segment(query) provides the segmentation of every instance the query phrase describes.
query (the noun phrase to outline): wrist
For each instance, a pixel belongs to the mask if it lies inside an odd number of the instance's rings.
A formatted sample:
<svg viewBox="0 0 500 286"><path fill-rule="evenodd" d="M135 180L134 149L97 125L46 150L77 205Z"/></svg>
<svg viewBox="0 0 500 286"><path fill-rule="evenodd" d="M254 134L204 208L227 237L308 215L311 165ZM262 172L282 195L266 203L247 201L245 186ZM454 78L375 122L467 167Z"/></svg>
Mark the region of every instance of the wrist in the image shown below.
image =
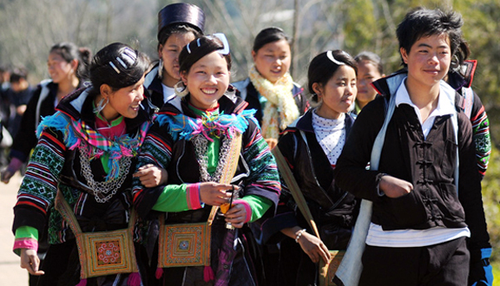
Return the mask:
<svg viewBox="0 0 500 286"><path fill-rule="evenodd" d="M380 188L380 184L383 177L388 175L385 173L380 173L376 175L376 192L378 196L383 196L386 194Z"/></svg>
<svg viewBox="0 0 500 286"><path fill-rule="evenodd" d="M299 240L302 236L305 231L306 233L306 229L302 229L300 230L296 233L295 242L298 243L299 243Z"/></svg>

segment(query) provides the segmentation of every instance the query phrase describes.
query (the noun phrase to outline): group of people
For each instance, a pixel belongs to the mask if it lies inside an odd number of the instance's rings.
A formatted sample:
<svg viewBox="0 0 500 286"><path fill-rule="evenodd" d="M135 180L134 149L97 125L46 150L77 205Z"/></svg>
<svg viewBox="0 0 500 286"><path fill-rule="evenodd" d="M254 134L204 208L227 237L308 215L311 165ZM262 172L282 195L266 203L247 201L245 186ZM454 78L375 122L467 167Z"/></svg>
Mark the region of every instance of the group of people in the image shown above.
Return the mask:
<svg viewBox="0 0 500 286"><path fill-rule="evenodd" d="M487 165L489 136L487 118L479 99L470 88L471 79L459 69L470 54L461 34L462 19L458 13L418 8L409 12L397 28L403 69L385 77L379 57L367 51L354 57L341 50L329 50L316 55L309 64L307 92L295 83L288 72L292 56L288 37L280 27L265 28L255 37L252 55L254 63L246 80L230 84L231 51L224 33L204 35L205 12L193 4L179 3L165 6L158 14L158 62L151 68L148 56L122 43L109 44L91 57L90 51L67 43L55 45L49 53L48 66L52 80L40 83L22 119L22 132L14 139L9 166L2 173L2 181L6 183L25 161L30 160L14 208L15 251L37 285L319 285L319 263L331 261L330 250L347 250L345 259L357 250L363 254L355 268L339 267L348 276L360 276L355 285L492 285L489 240L481 198L481 179ZM359 237L360 218L369 220L361 248L352 250L351 241ZM285 181L283 167L289 168L303 200L296 199L296 189ZM350 285L340 273L335 279L338 285ZM279 166L273 154L281 153L286 163ZM320 232L316 235L304 205ZM41 248L46 252L41 263Z"/></svg>

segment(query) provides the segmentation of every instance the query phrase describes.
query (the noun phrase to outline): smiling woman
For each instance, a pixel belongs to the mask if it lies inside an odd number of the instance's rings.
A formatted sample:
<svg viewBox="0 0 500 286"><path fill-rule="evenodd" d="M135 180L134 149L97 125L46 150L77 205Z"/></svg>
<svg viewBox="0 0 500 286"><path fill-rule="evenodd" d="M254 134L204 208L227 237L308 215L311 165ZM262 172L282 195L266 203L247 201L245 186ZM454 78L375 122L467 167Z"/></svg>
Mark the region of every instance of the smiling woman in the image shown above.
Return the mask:
<svg viewBox="0 0 500 286"><path fill-rule="evenodd" d="M177 96L168 101L158 113L155 123L151 128L139 155L139 167L150 164L167 169L169 174L168 183L156 188L144 188L137 179L134 184L134 202L141 217L147 218L159 214L160 221L165 222L161 226L160 236L159 241L157 278L163 277L163 285L255 285L259 278L253 264L256 255L253 236L246 223L274 215L280 189L276 164L253 116L254 111L244 110L247 103L234 95L234 90L229 84L231 61L227 40L221 33L196 39L185 46L179 57L180 71L182 82L176 85ZM185 251L180 247L169 247L168 241L175 240L175 229L186 237L196 229L208 230L209 236L205 230L191 236L201 238L193 243L206 251L191 254L190 260L174 255ZM221 205L232 202L232 207L223 214L219 209ZM231 201L234 191L239 199Z"/></svg>
<svg viewBox="0 0 500 286"><path fill-rule="evenodd" d="M18 199L15 209L14 227L16 237L14 251L21 256L21 268L25 268L33 275L41 275L38 285L96 285L100 286L116 284L141 285L144 263L139 258L140 246L134 247L132 236L135 221L130 205L130 186L132 178L132 164L152 119L152 112L142 105L144 75L150 65L146 55L124 44L115 43L105 47L96 54L91 63L89 70L91 85L78 90L62 99L55 114L44 118L38 129L39 141L34 151L18 194ZM50 246L42 267L37 255L38 240L47 229ZM114 235L116 249L105 251L119 260L103 258L100 251L91 252L110 241ZM151 166L148 173L145 169L138 179L162 174L160 169Z"/></svg>

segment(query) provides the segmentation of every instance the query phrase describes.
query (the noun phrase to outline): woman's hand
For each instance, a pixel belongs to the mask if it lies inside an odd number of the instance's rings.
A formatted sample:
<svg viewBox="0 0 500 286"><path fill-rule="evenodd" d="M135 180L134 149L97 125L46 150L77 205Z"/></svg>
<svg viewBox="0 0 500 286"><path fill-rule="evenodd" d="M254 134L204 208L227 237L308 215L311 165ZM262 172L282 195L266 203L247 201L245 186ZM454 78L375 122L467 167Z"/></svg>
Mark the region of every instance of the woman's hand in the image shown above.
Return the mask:
<svg viewBox="0 0 500 286"><path fill-rule="evenodd" d="M214 206L220 206L221 204L228 203L231 197L231 193L226 190L232 190L233 186L229 184L223 184L212 182L204 182L200 184L200 197L202 202L209 205ZM234 188L237 189L239 188L236 185Z"/></svg>
<svg viewBox="0 0 500 286"><path fill-rule="evenodd" d="M22 250L21 248L21 256L20 254L21 261L20 265L22 269L27 269L30 274L38 276L44 274L44 271L39 270L40 262L40 260L37 254L36 250L23 248Z"/></svg>
<svg viewBox="0 0 500 286"><path fill-rule="evenodd" d="M157 186L166 184L168 177L168 172L164 169L162 169L152 164L146 164L148 165L141 166L136 173L133 174L133 176L139 178L142 184L143 185L148 188L152 188Z"/></svg>
<svg viewBox="0 0 500 286"><path fill-rule="evenodd" d="M314 263L318 263L321 258L326 263L331 260L331 255L326 246L320 239L315 236L304 231L300 237L299 236L298 242L303 250L309 257Z"/></svg>
<svg viewBox="0 0 500 286"><path fill-rule="evenodd" d="M264 140L268 143L269 147L271 150L276 147L276 146L278 142L279 141L275 138L268 138Z"/></svg>
<svg viewBox="0 0 500 286"><path fill-rule="evenodd" d="M413 185L407 181L388 175L384 175L381 179L379 183L379 189L383 191L387 197L392 198L397 198L405 195L409 193L413 190Z"/></svg>
<svg viewBox="0 0 500 286"><path fill-rule="evenodd" d="M245 222L246 216L247 216L246 209L242 204L234 204L225 214L225 220L228 224L229 223L236 228L242 228Z"/></svg>

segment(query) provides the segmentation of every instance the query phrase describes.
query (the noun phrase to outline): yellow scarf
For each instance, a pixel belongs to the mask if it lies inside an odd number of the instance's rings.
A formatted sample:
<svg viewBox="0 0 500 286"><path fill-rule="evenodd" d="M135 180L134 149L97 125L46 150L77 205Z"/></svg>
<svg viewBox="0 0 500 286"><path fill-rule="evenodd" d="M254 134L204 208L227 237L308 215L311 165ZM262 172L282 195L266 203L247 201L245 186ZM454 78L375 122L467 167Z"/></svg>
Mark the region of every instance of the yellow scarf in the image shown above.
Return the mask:
<svg viewBox="0 0 500 286"><path fill-rule="evenodd" d="M280 131L284 129L301 115L293 97L292 91L293 87L293 81L289 73L287 73L274 84L266 79L256 70L254 65L250 70L249 76L252 83L258 92L268 100L263 111L262 130L263 136L265 139L272 138L278 139Z"/></svg>

